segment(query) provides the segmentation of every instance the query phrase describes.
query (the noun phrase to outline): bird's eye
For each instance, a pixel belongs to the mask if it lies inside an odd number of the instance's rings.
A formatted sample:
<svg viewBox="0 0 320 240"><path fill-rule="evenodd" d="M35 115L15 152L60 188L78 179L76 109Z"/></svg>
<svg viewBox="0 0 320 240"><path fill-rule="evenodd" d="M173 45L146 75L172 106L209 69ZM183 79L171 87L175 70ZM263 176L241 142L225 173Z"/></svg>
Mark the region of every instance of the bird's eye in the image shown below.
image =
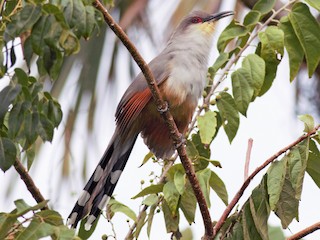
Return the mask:
<svg viewBox="0 0 320 240"><path fill-rule="evenodd" d="M203 22L202 18L198 17L193 17L191 20L192 23L199 23Z"/></svg>

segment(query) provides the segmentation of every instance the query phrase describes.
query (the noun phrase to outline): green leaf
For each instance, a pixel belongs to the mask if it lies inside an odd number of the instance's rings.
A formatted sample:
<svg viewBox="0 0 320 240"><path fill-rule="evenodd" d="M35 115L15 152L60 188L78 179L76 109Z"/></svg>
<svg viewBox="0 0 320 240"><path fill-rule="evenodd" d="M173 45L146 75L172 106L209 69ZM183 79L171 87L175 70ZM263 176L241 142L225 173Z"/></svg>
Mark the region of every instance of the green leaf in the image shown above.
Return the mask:
<svg viewBox="0 0 320 240"><path fill-rule="evenodd" d="M15 145L12 141L12 140L8 138L0 137L0 167L3 172L7 171L14 163L16 159L17 155L17 150Z"/></svg>
<svg viewBox="0 0 320 240"><path fill-rule="evenodd" d="M174 175L174 183L176 188L180 195L182 195L185 189L186 180L185 175L186 174L182 171L176 171Z"/></svg>
<svg viewBox="0 0 320 240"><path fill-rule="evenodd" d="M286 166L287 162L285 156L282 160L278 161L274 161L271 165L272 166L268 169L267 176L268 176L267 181L267 185L269 197L269 202L271 210L275 210L280 197L280 196L284 182L286 173Z"/></svg>
<svg viewBox="0 0 320 240"><path fill-rule="evenodd" d="M262 240L262 239L257 229L253 219L249 202L247 201L244 206L243 209L242 215L243 225L243 234L244 238L242 239L247 239Z"/></svg>
<svg viewBox="0 0 320 240"><path fill-rule="evenodd" d="M23 125L25 113L27 109L31 106L30 102L26 101L24 101L24 102L15 104L11 110L9 116L9 122L8 120L9 128L9 134L10 138L14 138L13 139L20 135L23 131Z"/></svg>
<svg viewBox="0 0 320 240"><path fill-rule="evenodd" d="M304 132L308 133L312 131L314 129L315 125L314 120L312 116L308 114L303 114L305 115L300 115L298 116L299 120L301 120L304 124L305 125Z"/></svg>
<svg viewBox="0 0 320 240"><path fill-rule="evenodd" d="M249 31L246 27L241 25L237 22L234 20L231 21L231 22L224 30L221 34L218 40L217 47L219 51L220 52L224 51L224 50L229 42L233 39L237 37L241 37L247 35Z"/></svg>
<svg viewBox="0 0 320 240"><path fill-rule="evenodd" d="M255 10L250 10L252 11L249 11L245 17L243 23L243 25L250 27L254 27L259 21L260 20L261 14L260 12Z"/></svg>
<svg viewBox="0 0 320 240"><path fill-rule="evenodd" d="M185 190L180 199L180 203L179 206L183 213L185 217L189 224L191 224L193 223L195 219L195 215L197 204L197 200L194 194L193 190L189 181L187 181L186 185Z"/></svg>
<svg viewBox="0 0 320 240"><path fill-rule="evenodd" d="M176 164L173 164L175 165L171 166L167 173L166 178L167 181L171 181L174 182L174 176L177 171L181 171L184 172L184 168L182 164L180 163Z"/></svg>
<svg viewBox="0 0 320 240"><path fill-rule="evenodd" d="M235 240L244 239L243 228L243 226L241 222L237 221L234 226L232 230L231 236L230 234L229 236L224 239L226 240Z"/></svg>
<svg viewBox="0 0 320 240"><path fill-rule="evenodd" d="M55 227L54 235L52 237L53 239L66 240L71 240L69 239L76 240L80 240L80 239L77 235L75 238L75 229L69 229L67 226L63 225L58 226L60 227ZM93 227L94 226L90 227L93 228Z"/></svg>
<svg viewBox="0 0 320 240"><path fill-rule="evenodd" d="M279 28L275 26L270 26L263 32L259 32L259 38L261 42L261 56L264 60L266 64L266 73L264 83L258 96L260 96L267 92L271 86L276 75L278 65L282 59L284 52L284 35L283 31Z"/></svg>
<svg viewBox="0 0 320 240"><path fill-rule="evenodd" d="M84 219L81 220L78 235L81 239L89 239L95 230L98 222L99 222L99 219L102 214L99 214L97 218L93 223L89 231L86 230L85 225L87 221L88 217L87 215Z"/></svg>
<svg viewBox="0 0 320 240"><path fill-rule="evenodd" d="M41 211L36 213L36 216L38 216L42 219L41 220L51 225L55 226L59 226L64 224L61 216L58 212L51 210L43 210Z"/></svg>
<svg viewBox="0 0 320 240"><path fill-rule="evenodd" d="M239 125L239 116L235 101L234 100L231 95L225 92L220 92L221 99L217 99L217 107L220 112L220 115L222 119L222 124L224 128L230 142L231 143L235 136L237 132Z"/></svg>
<svg viewBox="0 0 320 240"><path fill-rule="evenodd" d="M18 83L25 87L29 87L29 80L28 76L25 71L19 68L17 68L14 70L15 72L14 78L16 78Z"/></svg>
<svg viewBox="0 0 320 240"><path fill-rule="evenodd" d="M16 207L18 213L19 215L22 211L23 213L21 214L24 214L29 211L31 210L31 206L26 203L23 199L17 199L19 200L15 200L14 203Z"/></svg>
<svg viewBox="0 0 320 240"><path fill-rule="evenodd" d="M86 9L82 1L80 0L74 0L70 1L67 1L66 7L64 9L64 15L70 27L78 38L83 35L86 30Z"/></svg>
<svg viewBox="0 0 320 240"><path fill-rule="evenodd" d="M146 222L145 219L147 215L146 216L146 211L142 211L144 212L141 212L140 217L136 223L136 228L134 234L134 236L137 240L140 233L142 228Z"/></svg>
<svg viewBox="0 0 320 240"><path fill-rule="evenodd" d="M281 227L277 226L276 227L272 226L269 225L268 228L268 233L269 239L281 240L285 240L286 239L284 235L283 231Z"/></svg>
<svg viewBox="0 0 320 240"><path fill-rule="evenodd" d="M259 11L263 17L264 14L265 15L270 12L273 8L276 2L276 0L260 0L254 5L253 10Z"/></svg>
<svg viewBox="0 0 320 240"><path fill-rule="evenodd" d="M162 191L163 189L164 184L157 184L155 185L151 185L145 188L136 195L133 197L132 198L132 199L136 199L136 198L145 196L146 195L152 194L156 194Z"/></svg>
<svg viewBox="0 0 320 240"><path fill-rule="evenodd" d="M151 194L145 198L142 202L142 204L149 206L155 205L157 202L158 204L159 198L156 194Z"/></svg>
<svg viewBox="0 0 320 240"><path fill-rule="evenodd" d="M270 208L268 202L267 181L267 175L264 175L264 176L260 184L253 190L251 195L249 199L249 201L252 217L257 230L258 231L261 238L265 240L268 240L268 220L270 213Z"/></svg>
<svg viewBox="0 0 320 240"><path fill-rule="evenodd" d="M203 116L198 116L197 118L198 126L200 134L200 137L203 144L210 144L215 134L217 123L216 117L216 113L211 111L207 111Z"/></svg>
<svg viewBox="0 0 320 240"><path fill-rule="evenodd" d="M182 238L180 239L185 240L191 240L195 239L195 235L194 237L193 232L191 228L192 227L188 227L180 231L182 236Z"/></svg>
<svg viewBox="0 0 320 240"><path fill-rule="evenodd" d="M38 136L37 131L39 123L39 116L38 112L31 112L31 110L30 109L25 112L25 118L23 124L23 132L26 140L24 145L23 148L25 150L29 148L36 140Z"/></svg>
<svg viewBox="0 0 320 240"><path fill-rule="evenodd" d="M18 216L14 214L16 211L16 210L11 211L13 212L7 213L0 213L0 239L6 239L8 231L11 229L14 224L19 224L19 221L18 223L17 218Z"/></svg>
<svg viewBox="0 0 320 240"><path fill-rule="evenodd" d="M37 65L40 75L42 76L48 73L50 77L55 80L58 76L63 62L63 56L62 52L48 47L49 46L45 46L43 55L39 56L38 60L37 61Z"/></svg>
<svg viewBox="0 0 320 240"><path fill-rule="evenodd" d="M27 31L31 29L33 25L37 22L41 15L41 6L39 5L27 4L16 14L15 14L11 22L7 25L5 30L4 37L5 41L7 42L14 39L16 37L20 36L22 33Z"/></svg>
<svg viewBox="0 0 320 240"><path fill-rule="evenodd" d="M134 221L136 221L137 218L135 212L129 208L129 207L117 201L113 198L110 198L110 199L108 203L108 208L111 212L116 213L116 212L120 212L124 214L128 217L132 219Z"/></svg>
<svg viewBox="0 0 320 240"><path fill-rule="evenodd" d="M153 159L151 158L155 156L154 155L150 150L150 152L146 154L143 160L141 165L138 167L141 167L145 164L151 159Z"/></svg>
<svg viewBox="0 0 320 240"><path fill-rule="evenodd" d="M296 194L294 189L291 184L289 174L287 170L287 172L282 189L278 203L277 203L275 212L278 217L280 218L281 222L281 224L284 229L288 227L288 225L292 222L293 218L297 218L298 221L298 211L299 201L295 196Z"/></svg>
<svg viewBox="0 0 320 240"><path fill-rule="evenodd" d="M197 159L199 155L199 153L194 143L192 142L194 141L187 140L186 149L187 155L190 159L191 160L193 161Z"/></svg>
<svg viewBox="0 0 320 240"><path fill-rule="evenodd" d="M19 85L14 86L8 85L10 86L7 86L0 91L0 124L2 124L3 120L5 115L8 111L9 106L12 102L17 96L20 92L21 90L21 86Z"/></svg>
<svg viewBox="0 0 320 240"><path fill-rule="evenodd" d="M210 148L206 145L204 145L201 141L200 135L199 132L197 133L192 135L192 142L196 148L199 154L199 156L201 156L205 158L209 159L211 155ZM218 115L217 111L216 114Z"/></svg>
<svg viewBox="0 0 320 240"><path fill-rule="evenodd" d="M307 172L311 177L318 187L319 189L320 187L320 153L316 144L314 141L310 141L310 146L309 151L310 149L307 165Z"/></svg>
<svg viewBox="0 0 320 240"><path fill-rule="evenodd" d="M290 174L290 179L293 189L294 187L295 193L295 197L299 200L300 200L301 196L303 181L305 173L307 166L307 162L309 150L309 139L306 139L291 149L291 150L287 156L288 158L288 163Z"/></svg>
<svg viewBox="0 0 320 240"><path fill-rule="evenodd" d="M211 205L210 200L210 185L209 183L211 174L211 170L208 168L201 170L197 172L196 171L196 175L198 179L200 186L200 187L202 191L207 204L207 205L209 209Z"/></svg>
<svg viewBox="0 0 320 240"><path fill-rule="evenodd" d="M166 201L164 199L162 202L162 211L164 215L164 217L167 233L175 232L178 230L179 224L179 211L176 212L175 215L172 215L172 213Z"/></svg>
<svg viewBox="0 0 320 240"><path fill-rule="evenodd" d="M30 205L26 204L24 200L20 199L14 201L15 206L16 204L17 210L17 215L21 216L30 211L40 210L41 209L46 206L49 200L46 200L37 204L33 206L28 206Z"/></svg>
<svg viewBox="0 0 320 240"><path fill-rule="evenodd" d="M149 240L150 238L151 228L153 221L154 214L157 206L156 205L152 205L150 208L150 209L147 220L147 233Z"/></svg>
<svg viewBox="0 0 320 240"><path fill-rule="evenodd" d="M49 32L51 27L50 17L48 16L42 16L36 24L32 30L30 37L32 45L32 48L35 53L39 55L43 55L46 44L45 42L45 38L44 38L48 33ZM53 19L51 18L52 19L51 21L53 21Z"/></svg>
<svg viewBox="0 0 320 240"><path fill-rule="evenodd" d="M243 68L241 68L233 72L231 76L232 80L232 89L234 98L238 111L245 116L250 102L253 96L254 91L251 87L248 80L250 76L247 70Z"/></svg>
<svg viewBox="0 0 320 240"><path fill-rule="evenodd" d="M211 174L209 182L210 187L213 189L226 206L228 205L228 195L225 184L224 183L220 178L215 172L211 171Z"/></svg>
<svg viewBox="0 0 320 240"><path fill-rule="evenodd" d="M58 127L62 119L62 113L60 104L56 101L52 99L47 99L47 102L43 104L42 105L42 110L43 114L47 116L48 120L52 123L54 127ZM45 95L48 96L49 92Z"/></svg>
<svg viewBox="0 0 320 240"><path fill-rule="evenodd" d="M265 63L263 59L262 58L255 54L248 54L244 59L242 63L242 67L249 73L249 78L247 79L251 88L253 88L254 92L253 97L257 97L259 94L264 82L265 74Z"/></svg>
<svg viewBox="0 0 320 240"><path fill-rule="evenodd" d="M166 183L163 188L164 199L165 199L172 214L173 216L177 212L180 195L173 182L170 181Z"/></svg>
<svg viewBox="0 0 320 240"><path fill-rule="evenodd" d="M305 0L306 2L314 8L318 10L319 12L320 10L320 2L317 0Z"/></svg>
<svg viewBox="0 0 320 240"><path fill-rule="evenodd" d="M24 59L28 68L28 70L30 70L32 57L34 52L33 53L32 44L31 37L29 36L24 42L23 53Z"/></svg>
<svg viewBox="0 0 320 240"><path fill-rule="evenodd" d="M35 158L35 145L32 145L31 147L27 149L25 153L26 153L27 161L27 170L29 171L32 165Z"/></svg>
<svg viewBox="0 0 320 240"><path fill-rule="evenodd" d="M18 0L12 0L14 1L10 1L6 2L5 7L3 10L2 14L3 16L4 17L8 17L15 13L16 13L17 9L16 10L17 6L18 2L19 4ZM2 18L4 19L6 18L4 18Z"/></svg>
<svg viewBox="0 0 320 240"><path fill-rule="evenodd" d="M48 120L48 116L44 115L45 114L41 114L36 116L41 119L39 119L37 122L37 128L34 129L34 133L35 131L41 137L43 141L52 141L53 137L53 133L54 127L52 123Z"/></svg>
<svg viewBox="0 0 320 240"><path fill-rule="evenodd" d="M5 74L7 71L7 63L5 63L4 55L3 51L0 51L0 78L2 78ZM3 40L1 41L0 42L0 48L2 49L4 48L4 44Z"/></svg>
<svg viewBox="0 0 320 240"><path fill-rule="evenodd" d="M225 65L225 64L229 59L229 54L225 52L222 52L218 57L215 62L212 66L208 68L209 74L210 72L212 79L216 73L221 67Z"/></svg>
<svg viewBox="0 0 320 240"><path fill-rule="evenodd" d="M295 32L301 44L305 54L308 68L309 77L311 77L316 69L319 63L320 59L320 51L319 47L320 43L320 27L317 21L310 12L308 6L302 3L298 2L292 8L292 10L288 16Z"/></svg>
<svg viewBox="0 0 320 240"><path fill-rule="evenodd" d="M94 30L96 25L95 14L95 8L91 6L85 6L86 14L86 19L85 26L86 24L85 31L83 33L83 37L86 39L90 37L92 34Z"/></svg>
<svg viewBox="0 0 320 240"><path fill-rule="evenodd" d="M298 73L299 70L304 57L304 52L299 40L294 30L290 21L287 16L281 18L279 27L283 30L284 34L284 44L289 56L290 76L290 81L292 82Z"/></svg>
<svg viewBox="0 0 320 240"><path fill-rule="evenodd" d="M60 46L64 49L64 53L68 56L72 54L78 53L80 49L80 44L78 39L77 36L75 36L73 32L68 30L63 30L60 36L59 41Z"/></svg>
<svg viewBox="0 0 320 240"><path fill-rule="evenodd" d="M41 221L37 219L33 219L27 228L26 228L19 234L15 237L16 240L39 239L43 237L49 236L53 234L55 229L54 228L53 226L47 223Z"/></svg>

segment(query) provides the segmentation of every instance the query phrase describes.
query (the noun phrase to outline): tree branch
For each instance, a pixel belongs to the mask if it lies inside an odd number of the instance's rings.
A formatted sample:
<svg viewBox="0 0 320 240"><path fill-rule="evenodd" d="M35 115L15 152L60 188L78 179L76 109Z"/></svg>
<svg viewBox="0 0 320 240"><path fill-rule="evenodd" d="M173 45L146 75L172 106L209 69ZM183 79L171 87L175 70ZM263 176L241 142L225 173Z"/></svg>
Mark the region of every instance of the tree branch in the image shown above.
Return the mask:
<svg viewBox="0 0 320 240"><path fill-rule="evenodd" d="M308 235L309 234L313 233L315 231L320 229L320 222L318 222L302 230L291 236L286 239L289 240L297 240L302 238Z"/></svg>
<svg viewBox="0 0 320 240"><path fill-rule="evenodd" d="M300 137L295 141L279 151L273 155L269 158L252 173L244 182L239 190L229 204L225 210L217 223L214 227L214 235L215 237L225 222L230 213L241 197L253 178L262 170L276 159L281 155L293 147L307 138L315 134L320 127L320 125L318 125L310 132Z"/></svg>
<svg viewBox="0 0 320 240"><path fill-rule="evenodd" d="M14 167L18 173L25 184L27 188L37 203L41 203L41 202L45 201L45 199L42 195L39 190L36 186L33 180L19 159L16 159L15 163L14 161ZM44 209L48 209L48 206L46 206L42 208Z"/></svg>
<svg viewBox="0 0 320 240"><path fill-rule="evenodd" d="M248 178L249 168L251 156L251 152L253 143L253 139L251 137L248 141L248 145L246 155L245 167L244 172L244 180L246 180Z"/></svg>
<svg viewBox="0 0 320 240"><path fill-rule="evenodd" d="M172 138L187 176L190 182L198 202L201 214L203 219L205 230L205 235L202 239L213 239L213 227L209 210L202 191L201 190L199 182L196 177L196 175L192 164L189 158L187 157L185 145L183 143L181 136L172 116L168 110L167 102L163 101L155 80L151 71L147 64L142 57L125 33L118 24L114 21L112 17L104 7L98 0L93 1L93 6L97 8L103 15L106 22L112 30L122 42L128 50L137 64L140 68L146 79L156 105L161 112L164 119L169 130L171 138Z"/></svg>

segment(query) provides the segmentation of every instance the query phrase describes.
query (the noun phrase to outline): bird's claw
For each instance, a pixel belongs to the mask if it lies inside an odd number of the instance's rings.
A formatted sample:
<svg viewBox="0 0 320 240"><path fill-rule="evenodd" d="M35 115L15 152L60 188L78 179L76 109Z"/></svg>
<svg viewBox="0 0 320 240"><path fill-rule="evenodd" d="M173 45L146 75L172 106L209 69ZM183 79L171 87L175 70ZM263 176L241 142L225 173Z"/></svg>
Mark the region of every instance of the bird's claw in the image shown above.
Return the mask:
<svg viewBox="0 0 320 240"><path fill-rule="evenodd" d="M186 140L183 134L179 133L179 140L175 142L175 147L176 149L180 147L181 146L186 143Z"/></svg>
<svg viewBox="0 0 320 240"><path fill-rule="evenodd" d="M168 111L169 109L169 105L167 101L164 101L164 103L160 108L158 105L158 111L162 114Z"/></svg>

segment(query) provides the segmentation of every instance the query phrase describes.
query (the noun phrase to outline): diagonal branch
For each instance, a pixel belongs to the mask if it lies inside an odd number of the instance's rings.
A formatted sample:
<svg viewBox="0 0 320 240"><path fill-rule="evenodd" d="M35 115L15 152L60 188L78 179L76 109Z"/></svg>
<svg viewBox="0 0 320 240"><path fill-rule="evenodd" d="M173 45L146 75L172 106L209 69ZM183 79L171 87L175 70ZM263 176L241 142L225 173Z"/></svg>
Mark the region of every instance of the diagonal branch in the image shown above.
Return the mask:
<svg viewBox="0 0 320 240"><path fill-rule="evenodd" d="M314 233L312 232L316 231L320 229L320 222L318 222L302 230L287 238L287 240L297 240L302 238L308 235L309 234Z"/></svg>
<svg viewBox="0 0 320 240"><path fill-rule="evenodd" d="M137 64L140 68L146 79L156 105L162 114L161 114L165 121L170 133L172 139L175 144L178 153L185 170L187 177L190 182L198 202L201 214L203 219L205 230L205 235L203 239L213 239L213 227L209 210L202 191L200 187L199 181L197 180L195 172L191 162L186 153L186 149L178 129L171 114L168 110L167 104L162 98L158 88L156 82L150 69L136 48L118 24L114 21L112 17L101 3L97 0L93 1L93 6L97 8L103 15L106 22L112 30L122 42L128 50Z"/></svg>
<svg viewBox="0 0 320 240"><path fill-rule="evenodd" d="M33 180L19 159L16 159L14 163L14 166L16 170L25 184L27 188L32 195L34 199L35 199L37 203L40 203L46 200L44 198L42 195L39 190L36 186ZM48 209L48 207L46 206L42 209Z"/></svg>
<svg viewBox="0 0 320 240"><path fill-rule="evenodd" d="M241 197L253 178L261 171L280 156L281 155L293 147L307 138L313 135L317 132L320 127L320 125L318 125L310 132L300 137L296 140L287 146L280 150L269 158L261 165L255 169L255 170L244 182L239 190L229 204L225 210L217 223L214 228L214 235L215 237L225 222L230 213Z"/></svg>

